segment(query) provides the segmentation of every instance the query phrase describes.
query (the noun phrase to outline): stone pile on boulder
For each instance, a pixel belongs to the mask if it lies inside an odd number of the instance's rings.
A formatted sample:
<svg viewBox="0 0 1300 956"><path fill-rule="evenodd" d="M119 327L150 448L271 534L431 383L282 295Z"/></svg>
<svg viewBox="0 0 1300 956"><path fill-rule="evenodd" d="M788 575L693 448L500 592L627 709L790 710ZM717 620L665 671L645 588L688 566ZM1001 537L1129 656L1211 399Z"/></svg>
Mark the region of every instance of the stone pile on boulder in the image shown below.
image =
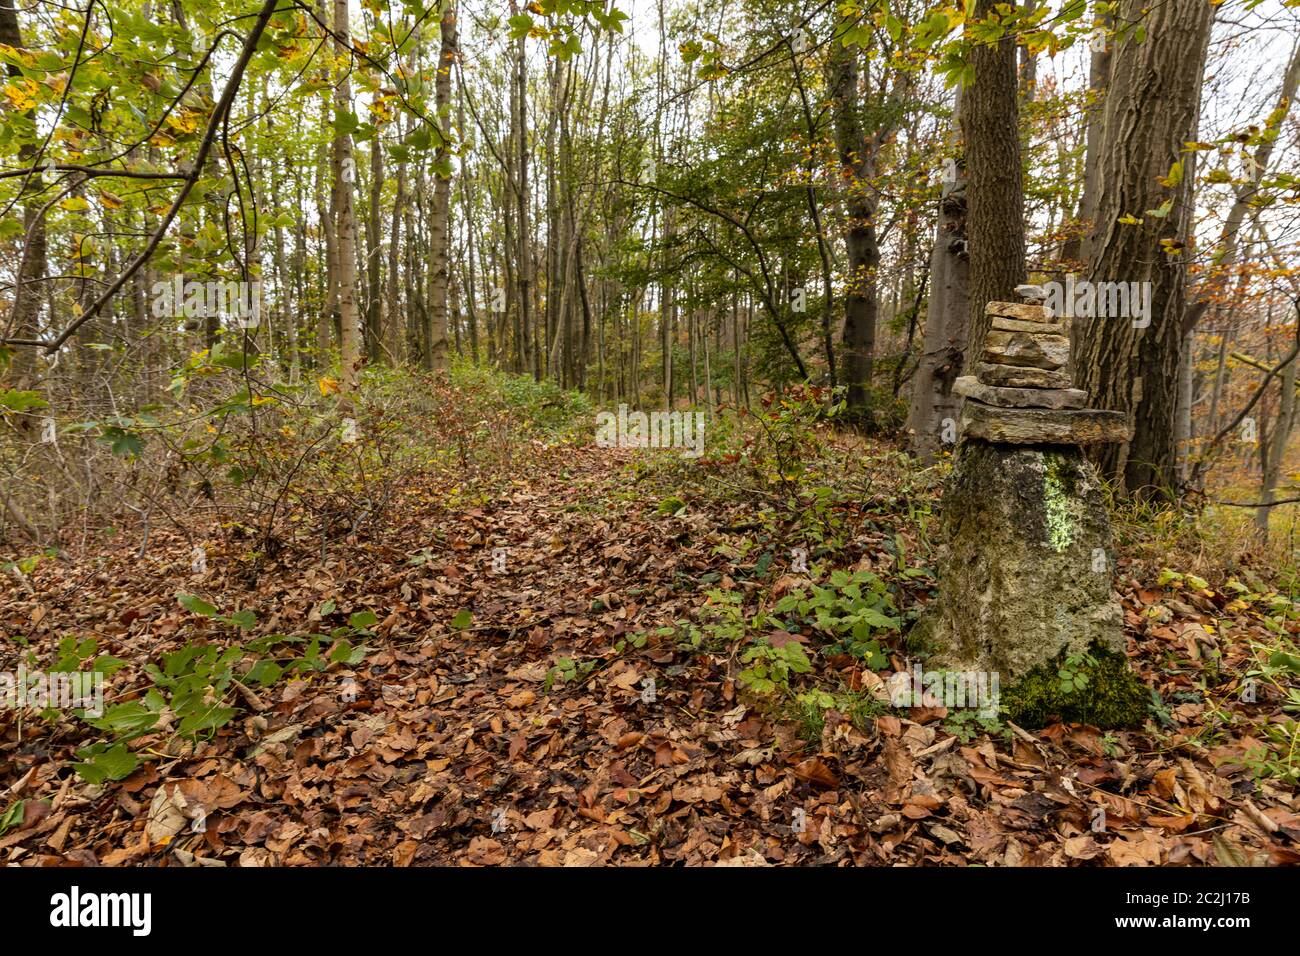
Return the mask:
<svg viewBox="0 0 1300 956"><path fill-rule="evenodd" d="M1141 724L1150 695L1126 664L1122 606L1113 586L1115 555L1101 480L1080 445L1129 440L1123 413L1086 408L1086 392L1072 387L1069 329L1041 305L991 302L986 312L994 317L974 375L956 379L955 387L965 398L959 442L942 500L937 600L922 614L910 639L930 651L928 668L992 673L1000 680L1002 714L1012 721L1038 727L1057 719L1108 728ZM1067 661L1089 669L1086 681L1064 685L1058 674Z"/></svg>
<svg viewBox="0 0 1300 956"><path fill-rule="evenodd" d="M1042 305L990 301L985 309L992 320L974 376L958 377L953 388L966 399L960 427L964 436L1005 444L1054 444L1081 445L1128 440L1128 429L1122 413L1085 407L1087 392L1072 387L1069 328Z"/></svg>

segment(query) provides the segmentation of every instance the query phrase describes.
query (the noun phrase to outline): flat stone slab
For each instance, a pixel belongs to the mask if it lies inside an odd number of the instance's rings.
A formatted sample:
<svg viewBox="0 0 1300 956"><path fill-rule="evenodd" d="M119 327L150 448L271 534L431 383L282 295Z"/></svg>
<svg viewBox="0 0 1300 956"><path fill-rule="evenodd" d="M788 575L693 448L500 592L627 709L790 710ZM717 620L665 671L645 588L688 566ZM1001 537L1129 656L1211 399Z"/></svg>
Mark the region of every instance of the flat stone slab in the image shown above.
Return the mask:
<svg viewBox="0 0 1300 956"><path fill-rule="evenodd" d="M958 394L990 406L1013 408L1082 409L1086 403L1088 394L1085 390L1070 388L1052 388L1046 389L987 386L973 376L961 376L955 380L953 390Z"/></svg>
<svg viewBox="0 0 1300 956"><path fill-rule="evenodd" d="M1132 436L1122 412L1098 409L1087 409L997 408L969 399L963 406L961 433L963 437L981 439L994 443L1020 445L1052 444L1081 445L1127 441Z"/></svg>
<svg viewBox="0 0 1300 956"><path fill-rule="evenodd" d="M1056 323L1057 319L1046 306L992 301L986 305L985 314L1034 323Z"/></svg>
<svg viewBox="0 0 1300 956"><path fill-rule="evenodd" d="M1037 335L1069 335L1067 324L1060 322L1047 323L1029 322L999 316L994 316L990 325L991 330L1013 332L1024 332Z"/></svg>
<svg viewBox="0 0 1300 956"><path fill-rule="evenodd" d="M1032 367L980 362L976 364L975 373L979 381L986 385L1017 388L1068 389L1073 383L1070 373L1064 369L1051 370Z"/></svg>
<svg viewBox="0 0 1300 956"><path fill-rule="evenodd" d="M1063 335L1049 335L991 330L986 337L982 360L992 364L1006 364L1020 366L1029 366L1053 370L1064 368L1068 363L1070 351L1069 338Z"/></svg>

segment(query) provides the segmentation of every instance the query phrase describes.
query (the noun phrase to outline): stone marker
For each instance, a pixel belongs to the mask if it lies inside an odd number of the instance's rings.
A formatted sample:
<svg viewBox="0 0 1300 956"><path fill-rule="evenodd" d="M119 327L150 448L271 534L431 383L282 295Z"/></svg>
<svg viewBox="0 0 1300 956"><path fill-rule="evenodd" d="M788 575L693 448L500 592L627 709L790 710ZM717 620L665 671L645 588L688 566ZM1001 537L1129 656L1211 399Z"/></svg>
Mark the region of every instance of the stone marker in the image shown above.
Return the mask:
<svg viewBox="0 0 1300 956"><path fill-rule="evenodd" d="M994 301L987 304L985 311L986 315L1000 316L1026 322L1055 324L1057 319L1050 310L1043 306L1036 305L1000 302Z"/></svg>
<svg viewBox="0 0 1300 956"><path fill-rule="evenodd" d="M953 389L957 394L974 399L987 405L1008 408L1029 408L1072 409L1083 408L1088 398L1085 390L1070 388L1054 388L1050 389L1002 387L985 385L974 376L961 376L955 380Z"/></svg>
<svg viewBox="0 0 1300 956"><path fill-rule="evenodd" d="M993 386L1023 388L1063 389L1072 387L1072 381L1069 373L1063 369L1051 370L1025 366L1019 366L979 362L975 369L976 376L982 383Z"/></svg>
<svg viewBox="0 0 1300 956"><path fill-rule="evenodd" d="M982 360L986 363L1022 366L1029 366L1051 370L1064 368L1069 361L1070 345L1068 337L1061 335L1038 335L1027 333L990 330L986 337Z"/></svg>
<svg viewBox="0 0 1300 956"><path fill-rule="evenodd" d="M1010 719L1042 726L1054 718L1106 727L1135 726L1145 716L1150 695L1124 659L1123 612L1112 586L1114 563L1109 521L1098 477L1079 446L1131 439L1124 413L1086 407L1087 393L1071 387L1069 329L1041 305L989 302L985 313L993 317L974 376L958 377L953 389L964 398L959 443L943 496L938 598L919 619L912 636L932 653L932 668L999 674L1002 712ZM1059 668L1068 659L1074 669L1087 668L1087 679L1063 689Z"/></svg>
<svg viewBox="0 0 1300 956"><path fill-rule="evenodd" d="M963 408L960 433L966 438L977 438L991 442L1016 445L1055 444L1076 446L1130 440L1130 431L1123 412L1096 409L996 408L968 398Z"/></svg>
<svg viewBox="0 0 1300 956"><path fill-rule="evenodd" d="M930 667L998 672L1004 689L1036 667L1050 663L1061 653L1082 654L1094 645L1123 654L1122 609L1112 586L1113 551L1108 518L1098 477L1078 448L1030 448L966 439L944 488L941 525L942 546L938 558L939 600L917 636L937 651ZM1107 573L1093 572L1098 552L1105 558Z"/></svg>

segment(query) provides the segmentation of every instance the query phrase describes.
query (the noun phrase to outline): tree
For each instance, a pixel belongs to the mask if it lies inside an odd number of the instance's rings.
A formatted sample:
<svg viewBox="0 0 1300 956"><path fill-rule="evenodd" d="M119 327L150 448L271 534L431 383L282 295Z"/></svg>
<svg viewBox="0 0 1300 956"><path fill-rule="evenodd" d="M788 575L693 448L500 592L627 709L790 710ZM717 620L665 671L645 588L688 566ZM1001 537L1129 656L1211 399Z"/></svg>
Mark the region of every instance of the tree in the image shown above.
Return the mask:
<svg viewBox="0 0 1300 956"><path fill-rule="evenodd" d="M435 155L434 172L434 196L430 227L430 272L428 348L428 366L435 371L445 371L449 364L447 328L449 266L448 249L450 228L451 152L451 136L444 132ZM441 43L435 83L435 100L438 115L445 124L451 104L451 75L458 53L456 4L451 0L445 0L440 26Z"/></svg>
<svg viewBox="0 0 1300 956"><path fill-rule="evenodd" d="M953 384L962 370L970 319L969 266L966 235L967 202L966 198L967 182L964 159L959 151L945 166L930 262L930 292L922 347L916 370L907 424L909 446L913 453L924 459L931 459L944 445L944 419L956 422L961 398L952 391ZM954 124L960 125L962 93L959 86L954 95Z"/></svg>
<svg viewBox="0 0 1300 956"><path fill-rule="evenodd" d="M833 42L828 68L835 122L835 133L842 170L846 225L845 240L848 262L848 274L845 293L844 354L844 378L847 385L847 403L850 411L861 415L868 408L878 313L877 279L876 272L880 262L880 252L876 229L877 195L874 190L875 160L880 144L890 131L886 123L869 138L864 135L860 121L859 72L860 48L855 44Z"/></svg>
<svg viewBox="0 0 1300 956"><path fill-rule="evenodd" d="M1147 327L1126 317L1085 317L1077 323L1076 384L1088 390L1093 406L1125 411L1134 430L1130 443L1099 446L1094 455L1103 473L1123 492L1145 498L1174 493L1176 456L1174 424L1190 252L1195 154L1184 145L1196 139L1203 69L1215 7L1206 0L1178 0L1148 8L1136 0L1123 0L1116 13L1116 23L1129 24L1112 55L1101 133L1097 139L1095 216L1089 240L1086 278L1092 282L1149 283L1151 311Z"/></svg>
<svg viewBox="0 0 1300 956"><path fill-rule="evenodd" d="M978 361L990 320L984 312L988 302L1012 300L1015 287L1025 281L1025 241L1022 164L1018 118L1018 93L1015 38L999 17L997 0L976 0L973 20L965 28L972 42L969 56L974 78L963 94L961 117L968 182L966 227L970 274L970 319L964 365L970 371Z"/></svg>
<svg viewBox="0 0 1300 956"><path fill-rule="evenodd" d="M33 171L25 180L22 188L23 204L22 228L25 239L15 281L9 326L4 332L5 337L33 340L38 338L42 280L46 270L46 230L42 200L37 199L41 184L41 174ZM25 49L17 11L17 0L0 0L0 43L18 51ZM23 350L13 361L11 371L13 387L20 390L31 386L35 370L29 350ZM38 149L29 141L18 148L18 160L25 165L31 164L38 156ZM36 111L32 108L13 122L35 126ZM16 63L10 63L6 71L10 77L21 77L21 69Z"/></svg>
<svg viewBox="0 0 1300 956"><path fill-rule="evenodd" d="M338 301L341 329L341 390L345 395L355 391L362 362L360 317L356 298L357 260L356 256L357 230L354 201L355 164L351 134L345 124L352 111L352 96L347 66L351 53L348 0L334 0L334 21L333 30L337 75L334 94L335 124L332 159L333 183L336 200L334 212L335 246L337 253Z"/></svg>

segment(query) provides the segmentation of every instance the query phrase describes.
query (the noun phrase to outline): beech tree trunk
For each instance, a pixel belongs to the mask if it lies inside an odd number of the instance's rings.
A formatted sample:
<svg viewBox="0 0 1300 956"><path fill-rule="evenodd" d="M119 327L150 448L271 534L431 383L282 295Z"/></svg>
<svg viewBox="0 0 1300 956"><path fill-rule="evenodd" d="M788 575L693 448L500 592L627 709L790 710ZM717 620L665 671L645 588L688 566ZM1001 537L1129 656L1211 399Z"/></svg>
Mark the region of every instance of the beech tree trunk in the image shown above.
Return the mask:
<svg viewBox="0 0 1300 956"><path fill-rule="evenodd" d="M845 293L845 321L842 338L844 350L843 376L847 389L846 399L849 413L861 415L867 412L870 400L870 386L878 317L877 270L881 258L875 222L877 198L871 187L878 138L868 141L864 136L860 121L859 82L859 50L857 46L844 47L836 41L832 43L832 59L829 65L836 141L843 179L844 208L847 221L845 239L848 262L848 275Z"/></svg>
<svg viewBox="0 0 1300 956"><path fill-rule="evenodd" d="M335 131L332 162L337 202L335 211L336 247L336 265L338 281L338 304L341 328L341 366L340 389L345 395L355 391L362 362L360 325L356 294L357 240L356 216L353 204L355 173L351 133ZM348 0L334 0L335 55L346 61L350 56L350 36ZM347 71L340 66L341 72L335 86L335 109L338 114L351 113L351 90Z"/></svg>
<svg viewBox="0 0 1300 956"><path fill-rule="evenodd" d="M41 189L41 173L35 173L24 182L23 195L29 197L22 204L22 235L31 237L22 247L22 258L15 270L19 273L12 296L11 311L0 328L0 338L38 339L40 306L43 294L42 283L46 270L46 228L40 210L43 203L39 196ZM25 49L17 13L17 0L0 0L0 43L16 50ZM33 350L23 347L17 349L11 360L9 375L11 386L20 390L33 386L36 370ZM18 149L21 162L31 164L37 157L36 146L25 144ZM7 68L8 76L21 77L21 69L11 62ZM32 111L26 115L34 120L36 114Z"/></svg>
<svg viewBox="0 0 1300 956"><path fill-rule="evenodd" d="M449 142L445 138L436 152L434 176L434 195L430 226L430 258L431 264L429 306L430 325L429 334L429 364L433 371L445 371L449 365L447 312L449 271L448 257L451 179ZM435 86L435 96L438 116L446 116L450 105L451 73L457 53L457 25L455 4L447 3L441 22L441 44Z"/></svg>
<svg viewBox="0 0 1300 956"><path fill-rule="evenodd" d="M1077 385L1088 390L1094 407L1125 411L1134 430L1131 443L1099 446L1095 456L1102 473L1124 493L1144 497L1172 494L1175 482L1175 414L1184 324L1187 248L1193 211L1194 153L1184 151L1183 144L1196 138L1203 71L1214 9L1207 0L1176 0L1147 9L1136 0L1122 0L1115 22L1145 24L1146 40L1140 43L1130 34L1119 39L1113 54L1096 173L1097 202L1089 246L1087 277L1092 282L1150 282L1150 325L1138 328L1130 317L1097 317L1077 319ZM1142 220L1135 224L1120 221L1131 216Z"/></svg>
<svg viewBox="0 0 1300 956"><path fill-rule="evenodd" d="M966 231L967 205L967 181L964 156L957 156L943 182L930 265L930 290L922 348L915 375L907 427L911 452L928 461L943 447L945 435L943 425L945 419L956 422L960 409L961 397L952 392L952 384L962 371L970 316L969 277ZM963 95L959 87L955 99L954 122L959 126Z"/></svg>

